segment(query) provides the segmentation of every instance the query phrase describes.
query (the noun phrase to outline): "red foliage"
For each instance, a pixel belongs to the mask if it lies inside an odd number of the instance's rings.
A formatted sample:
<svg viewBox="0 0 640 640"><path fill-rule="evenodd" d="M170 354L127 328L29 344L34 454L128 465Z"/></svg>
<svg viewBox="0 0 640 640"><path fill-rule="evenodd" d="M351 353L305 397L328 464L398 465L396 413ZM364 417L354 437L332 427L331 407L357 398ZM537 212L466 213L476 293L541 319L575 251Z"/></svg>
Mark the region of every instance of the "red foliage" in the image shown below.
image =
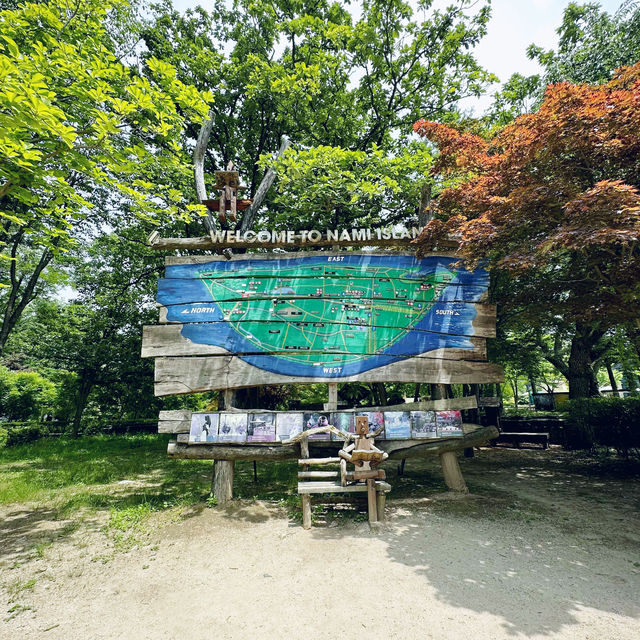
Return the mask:
<svg viewBox="0 0 640 640"><path fill-rule="evenodd" d="M484 260L519 277L536 270L538 274L548 269L551 280L562 278L555 288L568 287L569 293L563 299L575 302L573 310L593 317L599 289L607 300L627 300L620 314L638 313L638 307L629 308L628 300L637 300L640 260L640 63L617 70L609 84L596 86L561 83L549 86L539 112L523 115L488 142L478 137L437 123L421 120L414 125L414 130L434 143L442 153L434 169L440 174L461 179L457 187L445 189L437 200L437 219L427 225L417 240L421 250L431 249L441 237L454 234L460 239L460 255L472 266ZM590 281L588 293L567 285L571 278ZM552 281L546 295L554 294Z"/></svg>

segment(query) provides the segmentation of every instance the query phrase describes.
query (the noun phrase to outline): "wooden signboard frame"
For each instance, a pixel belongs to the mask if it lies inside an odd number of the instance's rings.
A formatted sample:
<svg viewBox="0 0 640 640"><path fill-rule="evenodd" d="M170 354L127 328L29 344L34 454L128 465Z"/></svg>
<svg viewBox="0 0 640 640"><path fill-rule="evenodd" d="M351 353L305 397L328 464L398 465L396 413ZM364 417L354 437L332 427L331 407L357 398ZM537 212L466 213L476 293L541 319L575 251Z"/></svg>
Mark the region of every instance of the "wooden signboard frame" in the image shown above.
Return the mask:
<svg viewBox="0 0 640 640"><path fill-rule="evenodd" d="M184 325L166 305L159 305L160 324L144 328L142 356L156 358L155 394L161 396L219 390L224 391L226 409L233 411L231 389L269 384L328 383L327 411L337 411L338 382L407 382L441 384L475 384L503 382L502 368L486 361L486 338L495 336L496 307L482 298L467 303L474 308L473 328L465 334L466 349L445 347L418 354L402 354L402 359L390 359L389 364L333 379L322 376L283 375L254 365L261 358L259 353L234 352L221 345L194 342L183 335ZM188 429L186 412L161 412L158 432L175 434L178 438L169 444L168 453L171 457L215 460L213 490L220 504L232 498L234 460L286 460L300 457L300 446L266 443L189 445L185 438ZM446 484L451 490L467 492L457 461L456 452L481 444L498 435L497 428L465 423L463 437L426 440L381 441L380 446L393 460L435 454L440 456ZM151 242L153 249L222 249L230 246L241 247L243 241L216 242L214 236L205 238L155 239ZM166 256L166 267L202 264L229 259L221 256ZM410 248L410 240L381 240L376 242L346 241L338 243L343 246L389 246ZM476 409L477 403L474 397L439 401L441 408ZM286 253L231 255L231 261L283 259ZM311 256L373 255L368 252L350 252L324 251L294 254L296 258ZM304 244L312 247L337 246L324 235L318 240ZM339 444L328 442L311 442L312 446L332 452ZM405 404L380 409L414 410L412 405ZM433 255L455 259L455 253L445 250ZM269 243L268 248L288 247L291 242ZM404 250L385 255L414 256L414 252ZM206 300L193 300L194 304L209 304ZM430 403L419 403L426 410ZM253 365L246 361L253 357ZM255 248L255 243L244 243Z"/></svg>

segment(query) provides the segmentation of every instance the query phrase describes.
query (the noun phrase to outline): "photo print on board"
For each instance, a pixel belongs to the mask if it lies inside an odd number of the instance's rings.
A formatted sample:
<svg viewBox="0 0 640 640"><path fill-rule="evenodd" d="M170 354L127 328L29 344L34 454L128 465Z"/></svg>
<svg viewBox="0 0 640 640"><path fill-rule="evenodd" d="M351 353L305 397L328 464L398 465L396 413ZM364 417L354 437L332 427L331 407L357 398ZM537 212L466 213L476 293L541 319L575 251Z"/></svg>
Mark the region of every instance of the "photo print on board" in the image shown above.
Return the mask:
<svg viewBox="0 0 640 640"><path fill-rule="evenodd" d="M248 413L247 442L274 442L276 437L275 413Z"/></svg>
<svg viewBox="0 0 640 640"><path fill-rule="evenodd" d="M359 412L355 415L360 416L364 416L368 418L369 428L369 433L372 433L381 427L384 427L385 422L384 419L384 412ZM376 437L383 438L385 437L384 430Z"/></svg>
<svg viewBox="0 0 640 640"><path fill-rule="evenodd" d="M279 442L289 439L301 433L303 429L303 413L286 413L278 413L276 419L276 437Z"/></svg>
<svg viewBox="0 0 640 640"><path fill-rule="evenodd" d="M330 425L330 414L321 412L314 412L310 413L304 413L304 431L318 427L325 427ZM325 433L320 433L309 436L309 440L330 440L330 432Z"/></svg>
<svg viewBox="0 0 640 640"><path fill-rule="evenodd" d="M355 433L355 414L352 412L336 412L331 414L331 424L338 429L344 432L351 433ZM342 442L344 440L338 436L331 434L331 439Z"/></svg>
<svg viewBox="0 0 640 640"><path fill-rule="evenodd" d="M437 438L437 430L436 425L435 412L431 411L411 411L412 433L413 438Z"/></svg>
<svg viewBox="0 0 640 640"><path fill-rule="evenodd" d="M439 437L458 437L463 436L461 411L457 410L451 410L449 411L440 411L436 413L437 432Z"/></svg>
<svg viewBox="0 0 640 640"><path fill-rule="evenodd" d="M218 442L245 442L247 437L247 413L221 413L218 434Z"/></svg>
<svg viewBox="0 0 640 640"><path fill-rule="evenodd" d="M193 444L218 441L218 427L219 417L217 413L204 414L193 413L191 417L191 424L189 436L189 444Z"/></svg>
<svg viewBox="0 0 640 640"><path fill-rule="evenodd" d="M411 437L411 419L410 412L406 411L393 411L391 412L385 412L385 437L388 439L407 439Z"/></svg>

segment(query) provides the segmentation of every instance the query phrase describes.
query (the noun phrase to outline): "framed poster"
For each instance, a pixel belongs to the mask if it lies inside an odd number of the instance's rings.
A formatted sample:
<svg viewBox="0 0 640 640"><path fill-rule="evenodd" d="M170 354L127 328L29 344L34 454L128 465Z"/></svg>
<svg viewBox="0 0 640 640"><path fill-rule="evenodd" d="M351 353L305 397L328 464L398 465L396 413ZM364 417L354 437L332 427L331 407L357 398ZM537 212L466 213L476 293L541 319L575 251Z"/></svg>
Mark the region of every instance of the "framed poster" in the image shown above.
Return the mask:
<svg viewBox="0 0 640 640"><path fill-rule="evenodd" d="M450 410L448 411L438 411L436 414L436 420L438 437L458 437L463 436L461 411L457 410Z"/></svg>
<svg viewBox="0 0 640 640"><path fill-rule="evenodd" d="M369 432L372 433L381 427L385 428L384 427L385 421L385 414L382 412L357 412L356 416L364 416L368 418L369 424ZM384 429L379 436L379 438L384 438L385 436Z"/></svg>
<svg viewBox="0 0 640 640"><path fill-rule="evenodd" d="M265 413L248 413L247 442L274 442L276 438L276 434L275 413L263 412Z"/></svg>
<svg viewBox="0 0 640 640"><path fill-rule="evenodd" d="M245 442L247 438L247 413L223 413L220 414L218 434L218 442Z"/></svg>
<svg viewBox="0 0 640 640"><path fill-rule="evenodd" d="M390 412L385 412L385 430L384 434L387 439L407 439L411 437L411 416L409 411L392 411Z"/></svg>
<svg viewBox="0 0 640 640"><path fill-rule="evenodd" d="M331 414L331 424L336 428L344 432L351 433L355 433L355 414L352 412L335 412ZM343 442L342 438L332 434L332 440Z"/></svg>
<svg viewBox="0 0 640 640"><path fill-rule="evenodd" d="M303 427L305 431L316 427L330 426L330 414L322 412L309 412L304 414L303 421ZM325 433L320 433L309 436L309 440L330 440L330 432Z"/></svg>
<svg viewBox="0 0 640 640"><path fill-rule="evenodd" d="M218 433L219 415L216 413L203 414L199 413L193 413L191 417L191 426L189 436L189 443L192 444L218 441Z"/></svg>
<svg viewBox="0 0 640 640"><path fill-rule="evenodd" d="M276 439L280 442L287 440L301 433L303 429L303 414L295 412L287 412L283 413L278 413L276 419Z"/></svg>
<svg viewBox="0 0 640 640"><path fill-rule="evenodd" d="M435 415L435 411L411 411L412 433L413 438L437 438L437 431Z"/></svg>

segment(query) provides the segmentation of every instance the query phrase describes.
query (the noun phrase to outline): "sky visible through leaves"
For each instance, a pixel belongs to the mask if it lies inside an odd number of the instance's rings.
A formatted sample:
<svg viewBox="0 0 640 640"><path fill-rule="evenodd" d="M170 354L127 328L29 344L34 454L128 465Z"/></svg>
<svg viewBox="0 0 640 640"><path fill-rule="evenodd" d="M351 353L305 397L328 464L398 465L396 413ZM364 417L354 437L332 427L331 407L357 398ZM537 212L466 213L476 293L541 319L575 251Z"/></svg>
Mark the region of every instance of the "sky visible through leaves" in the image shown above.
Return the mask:
<svg viewBox="0 0 640 640"><path fill-rule="evenodd" d="M561 23L564 10L570 0L492 0L492 17L488 27L488 34L474 49L474 54L480 65L500 78L500 82L505 82L512 74L517 72L523 75L531 75L541 72L541 68L537 61L527 59L526 48L533 42L545 49L556 48L557 42L556 30ZM480 115L489 108L492 102L492 93L499 88L497 84L485 95L479 98L469 98L461 102L461 107L474 111L476 115ZM181 11L201 5L207 8L207 3L202 0L174 0L173 4L176 9ZM615 13L622 3L621 0L601 0L598 4L609 13ZM451 4L450 0L435 0L432 8L443 8ZM354 16L358 14L360 2L352 1L350 7ZM478 8L484 4L480 0L476 3ZM415 8L417 4L414 0L409 1ZM580 5L588 0L577 0ZM415 18L419 19L420 15L416 10Z"/></svg>

